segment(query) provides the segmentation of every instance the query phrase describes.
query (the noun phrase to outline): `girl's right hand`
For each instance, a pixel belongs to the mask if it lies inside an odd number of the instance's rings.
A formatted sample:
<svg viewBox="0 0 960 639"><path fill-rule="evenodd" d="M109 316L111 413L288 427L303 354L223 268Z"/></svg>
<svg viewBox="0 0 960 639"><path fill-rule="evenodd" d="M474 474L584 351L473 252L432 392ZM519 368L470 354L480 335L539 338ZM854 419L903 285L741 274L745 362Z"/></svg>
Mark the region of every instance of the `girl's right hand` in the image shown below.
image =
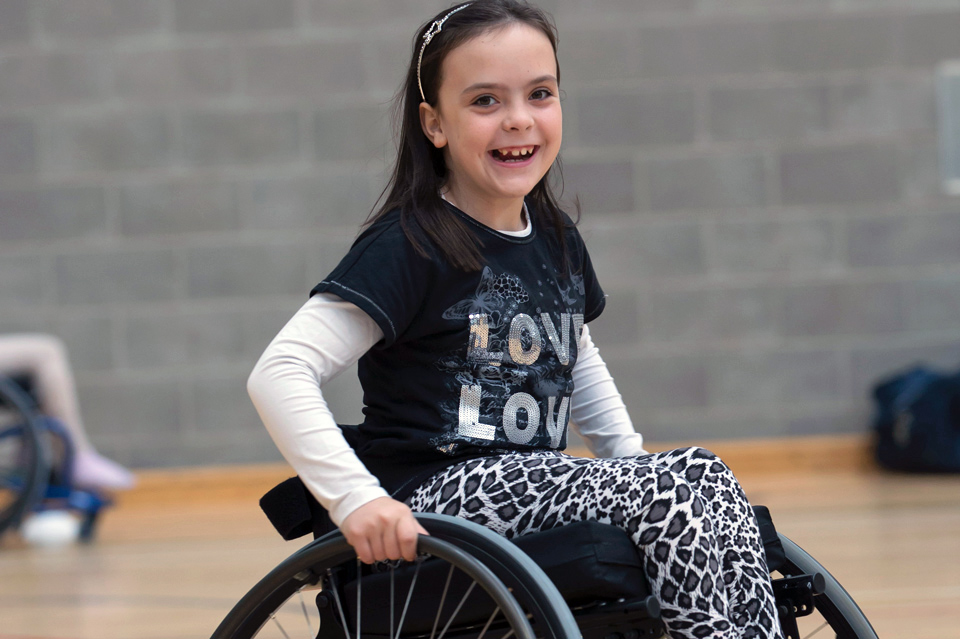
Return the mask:
<svg viewBox="0 0 960 639"><path fill-rule="evenodd" d="M340 530L349 544L353 547L361 561L368 564L378 561L404 559L412 562L416 557L417 538L419 534L428 535L427 531L419 524L406 504L388 497L381 497L371 501L356 509L341 522Z"/></svg>

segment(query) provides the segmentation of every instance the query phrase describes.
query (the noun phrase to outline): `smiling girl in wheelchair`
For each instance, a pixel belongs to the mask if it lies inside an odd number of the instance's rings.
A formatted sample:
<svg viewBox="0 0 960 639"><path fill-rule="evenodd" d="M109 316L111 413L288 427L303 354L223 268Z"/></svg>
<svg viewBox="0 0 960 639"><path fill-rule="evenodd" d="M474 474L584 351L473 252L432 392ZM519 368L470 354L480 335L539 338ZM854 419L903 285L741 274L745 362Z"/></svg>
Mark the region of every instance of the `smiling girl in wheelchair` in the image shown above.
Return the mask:
<svg viewBox="0 0 960 639"><path fill-rule="evenodd" d="M479 0L445 10L419 30L399 103L399 150L385 198L341 263L311 291L311 297L270 344L249 378L248 389L263 421L287 460L364 562L415 558L417 535L426 533L411 512L431 512L463 517L511 538L587 519L625 529L638 548L669 634L674 637L780 637L773 594L754 514L731 471L709 451L694 448L651 454L646 451L587 326L603 312L605 298L576 225L560 208L551 186L563 134L555 29L544 13L517 0ZM359 360L365 419L358 427L338 427L324 400L322 385ZM597 458L577 458L565 454L568 426L575 428Z"/></svg>

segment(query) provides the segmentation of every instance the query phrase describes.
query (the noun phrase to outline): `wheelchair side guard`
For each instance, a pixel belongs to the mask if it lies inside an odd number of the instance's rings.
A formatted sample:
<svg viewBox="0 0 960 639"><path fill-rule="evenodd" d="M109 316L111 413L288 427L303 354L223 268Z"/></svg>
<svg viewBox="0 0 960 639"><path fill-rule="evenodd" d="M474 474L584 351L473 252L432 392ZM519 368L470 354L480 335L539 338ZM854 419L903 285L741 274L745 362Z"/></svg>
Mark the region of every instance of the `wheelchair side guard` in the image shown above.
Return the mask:
<svg viewBox="0 0 960 639"><path fill-rule="evenodd" d="M758 505L753 505L752 508L757 522L768 570L772 572L777 570L784 565L785 558L785 551L775 527L769 510L766 506Z"/></svg>
<svg viewBox="0 0 960 639"><path fill-rule="evenodd" d="M797 618L812 614L815 608L814 597L822 594L825 589L825 580L822 574L814 573L781 578L773 581L773 586L777 607L777 611L783 632L786 639L801 639L797 623Z"/></svg>

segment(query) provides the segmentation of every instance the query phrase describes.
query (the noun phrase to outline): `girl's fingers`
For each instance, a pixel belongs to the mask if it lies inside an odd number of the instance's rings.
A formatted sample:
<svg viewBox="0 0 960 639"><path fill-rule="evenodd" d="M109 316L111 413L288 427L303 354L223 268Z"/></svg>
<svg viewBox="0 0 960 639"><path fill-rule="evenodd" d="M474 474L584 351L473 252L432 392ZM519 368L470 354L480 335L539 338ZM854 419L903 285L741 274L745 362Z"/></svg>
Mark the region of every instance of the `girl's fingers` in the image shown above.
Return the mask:
<svg viewBox="0 0 960 639"><path fill-rule="evenodd" d="M417 553L417 543L419 534L428 534L423 528L412 516L406 518L398 524L396 536L399 546L399 550L403 558L408 561L415 560Z"/></svg>
<svg viewBox="0 0 960 639"><path fill-rule="evenodd" d="M354 549L358 558L362 563L371 564L381 559L383 554L382 543L379 533L370 534L356 533L347 535L347 540Z"/></svg>
<svg viewBox="0 0 960 639"><path fill-rule="evenodd" d="M370 561L366 561L365 563L373 563L376 561L382 561L387 558L384 549L384 541L380 532L374 532L368 539L371 552Z"/></svg>
<svg viewBox="0 0 960 639"><path fill-rule="evenodd" d="M400 525L393 525L384 528L382 535L382 548L384 553L383 560L395 560L400 559L402 555L401 548L401 544L399 538Z"/></svg>
<svg viewBox="0 0 960 639"><path fill-rule="evenodd" d="M351 543L361 562L368 564L373 563L373 553L369 544L366 539L358 539L355 543Z"/></svg>

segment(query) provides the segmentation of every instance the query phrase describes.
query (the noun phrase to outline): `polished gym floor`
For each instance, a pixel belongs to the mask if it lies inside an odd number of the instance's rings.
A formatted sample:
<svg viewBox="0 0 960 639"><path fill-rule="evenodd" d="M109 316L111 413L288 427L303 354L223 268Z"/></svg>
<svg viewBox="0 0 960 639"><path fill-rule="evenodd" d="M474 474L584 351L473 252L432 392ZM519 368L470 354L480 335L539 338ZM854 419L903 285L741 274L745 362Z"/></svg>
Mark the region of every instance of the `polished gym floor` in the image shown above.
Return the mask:
<svg viewBox="0 0 960 639"><path fill-rule="evenodd" d="M269 467L143 472L138 489L118 497L118 503L105 516L94 543L49 549L31 547L9 534L0 545L0 639L179 639L208 637L232 605L264 574L306 541L282 542L255 505L257 496L288 474L285 468ZM886 474L866 466L842 464L813 469L801 464L774 467L737 463L742 456L727 457L753 502L769 505L778 528L824 564L858 602L882 638L933 639L960 638L960 476L911 476Z"/></svg>

